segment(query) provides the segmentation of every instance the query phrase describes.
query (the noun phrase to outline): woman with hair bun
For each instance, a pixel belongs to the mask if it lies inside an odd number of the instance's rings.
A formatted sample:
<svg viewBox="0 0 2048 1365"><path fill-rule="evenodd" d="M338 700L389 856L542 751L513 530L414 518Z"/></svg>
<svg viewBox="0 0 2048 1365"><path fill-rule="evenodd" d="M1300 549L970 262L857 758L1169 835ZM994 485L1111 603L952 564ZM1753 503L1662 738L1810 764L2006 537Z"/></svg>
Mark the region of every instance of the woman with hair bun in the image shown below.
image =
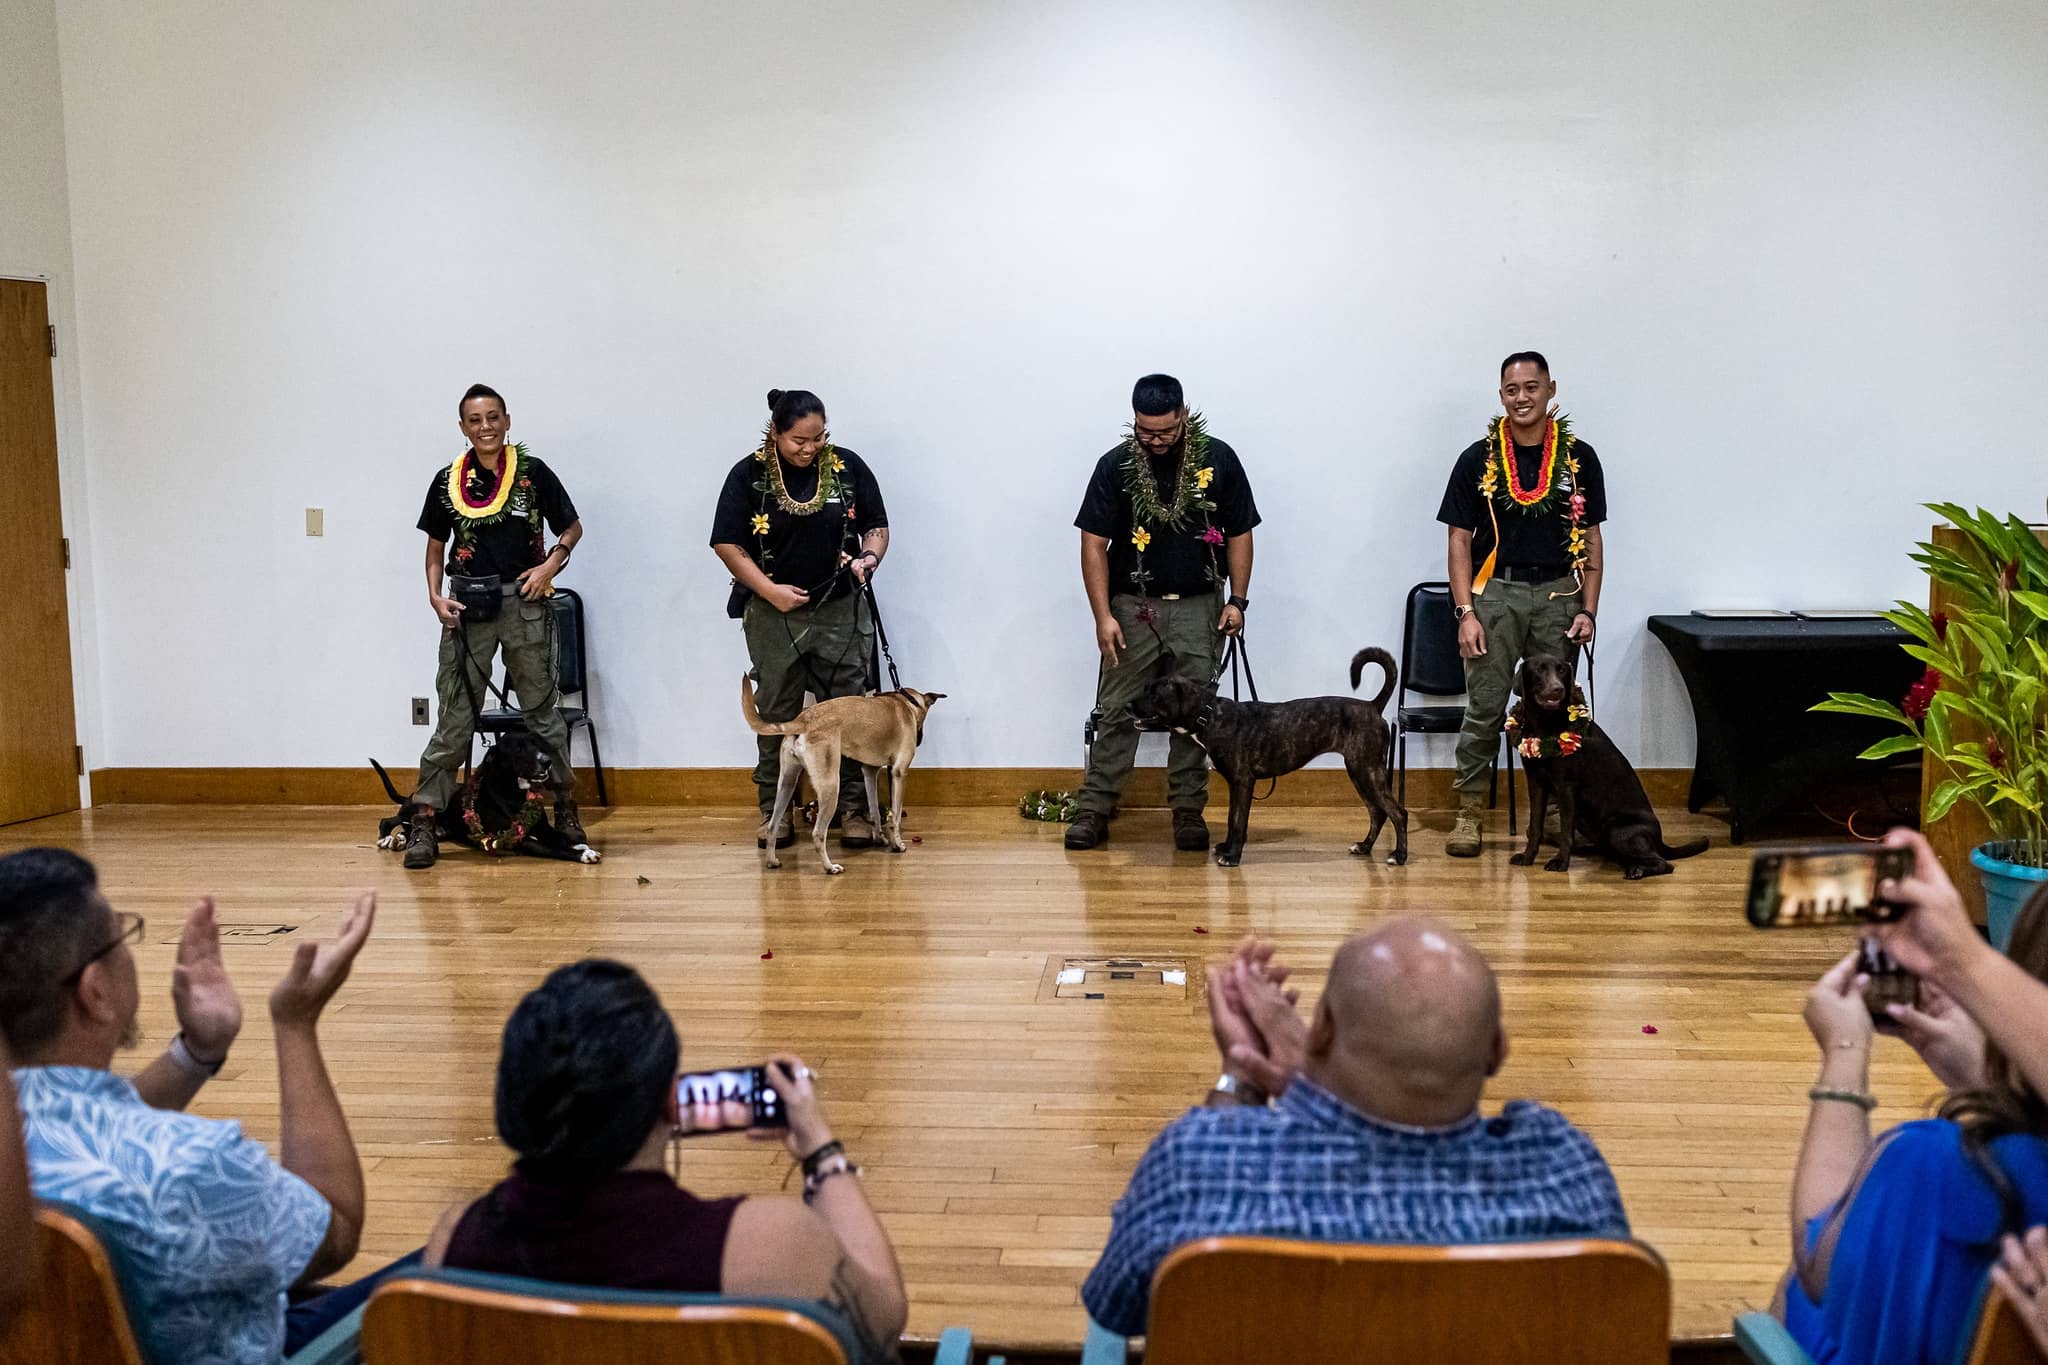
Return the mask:
<svg viewBox="0 0 2048 1365"><path fill-rule="evenodd" d="M678 1102L679 1038L657 994L635 970L619 962L591 959L557 969L519 1003L505 1026L495 1094L497 1131L517 1156L510 1175L481 1198L448 1209L427 1244L426 1264L621 1289L816 1299L849 1321L868 1360L891 1360L908 1312L902 1276L889 1240L865 1197L858 1176L822 1113L808 1070L793 1055L770 1058L767 1075L783 1101L789 1128L749 1136L781 1139L805 1171L805 1196L702 1198L678 1186L666 1169L666 1148L684 1130Z"/></svg>
<svg viewBox="0 0 2048 1365"><path fill-rule="evenodd" d="M866 691L875 635L873 615L860 607L860 591L885 558L891 537L881 491L867 464L855 452L832 445L822 401L808 390L769 391L770 419L759 447L729 470L716 506L710 544L734 579L728 614L742 621L757 683L756 703L764 721L791 720L802 710L806 691L817 701ZM867 848L876 842L859 765L843 760L838 804L842 847ZM780 738L761 735L754 775L763 824L759 846L772 837L785 848L795 839L789 818L769 832L778 781Z"/></svg>

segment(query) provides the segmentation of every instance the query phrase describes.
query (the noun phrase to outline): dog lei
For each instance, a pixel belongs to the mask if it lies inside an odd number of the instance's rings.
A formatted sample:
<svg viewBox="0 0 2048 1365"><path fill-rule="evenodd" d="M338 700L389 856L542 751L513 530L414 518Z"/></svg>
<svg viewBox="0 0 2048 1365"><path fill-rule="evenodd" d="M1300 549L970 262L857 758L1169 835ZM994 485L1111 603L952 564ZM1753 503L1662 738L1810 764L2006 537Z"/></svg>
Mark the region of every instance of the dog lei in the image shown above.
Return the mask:
<svg viewBox="0 0 2048 1365"><path fill-rule="evenodd" d="M1584 742L1584 731L1567 729L1550 736L1528 734L1514 740L1515 751L1526 759L1543 759L1567 757L1577 752ZM1574 685L1566 710L1567 724L1584 720L1590 715L1581 689ZM1516 706L1507 718L1504 726L1512 739L1524 729L1523 713L1528 704L1525 700Z"/></svg>
<svg viewBox="0 0 2048 1365"><path fill-rule="evenodd" d="M477 847L490 856L507 856L514 853L530 832L545 819L545 805L539 790L529 789L525 801L508 828L495 832L487 832L477 811L478 777L473 774L464 793L463 816L467 831Z"/></svg>

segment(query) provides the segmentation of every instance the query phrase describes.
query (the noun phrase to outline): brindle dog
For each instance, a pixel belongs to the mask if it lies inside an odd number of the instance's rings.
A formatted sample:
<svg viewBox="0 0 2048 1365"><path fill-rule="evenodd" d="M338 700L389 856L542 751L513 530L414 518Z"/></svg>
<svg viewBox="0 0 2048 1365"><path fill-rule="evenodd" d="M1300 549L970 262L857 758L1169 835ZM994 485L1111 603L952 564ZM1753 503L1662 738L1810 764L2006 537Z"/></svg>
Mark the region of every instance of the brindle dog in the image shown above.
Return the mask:
<svg viewBox="0 0 2048 1365"><path fill-rule="evenodd" d="M477 845L465 814L473 809L486 836L503 835L521 813L531 792L547 790L553 779L551 759L545 747L524 728L508 731L489 747L475 769L474 786L466 785L450 808L436 812L437 837L444 842ZM511 851L530 856L588 863L601 862L602 854L587 844L572 842L542 813ZM416 805L398 792L382 765L370 759L388 794L399 806L398 812L379 821L379 848L404 850Z"/></svg>
<svg viewBox="0 0 2048 1365"><path fill-rule="evenodd" d="M1396 845L1387 862L1398 865L1408 861L1407 812L1393 796L1385 766L1391 735L1382 711L1396 688L1396 660L1384 649L1366 648L1351 659L1350 680L1355 689L1368 662L1380 664L1387 680L1374 700L1328 696L1273 703L1232 701L1191 679L1169 676L1149 683L1131 709L1139 729L1176 731L1197 740L1230 787L1228 831L1214 853L1219 866L1237 866L1242 857L1256 782L1295 771L1322 753L1340 753L1353 785L1372 813L1367 837L1349 847L1352 855L1369 856L1386 821L1394 822Z"/></svg>
<svg viewBox="0 0 2048 1365"><path fill-rule="evenodd" d="M1563 733L1579 735L1578 747L1572 753L1543 757L1522 756L1532 796L1526 848L1510 859L1517 866L1536 862L1548 803L1555 796L1560 808L1559 852L1543 866L1551 872L1567 872L1575 851L1604 854L1622 867L1627 880L1672 873L1671 859L1694 856L1709 847L1705 836L1674 847L1664 842L1660 823L1637 774L1620 750L1590 717L1570 718L1571 708L1583 705L1570 664L1553 654L1533 654L1524 659L1518 674L1518 702L1510 716L1518 744L1532 742L1547 748Z"/></svg>

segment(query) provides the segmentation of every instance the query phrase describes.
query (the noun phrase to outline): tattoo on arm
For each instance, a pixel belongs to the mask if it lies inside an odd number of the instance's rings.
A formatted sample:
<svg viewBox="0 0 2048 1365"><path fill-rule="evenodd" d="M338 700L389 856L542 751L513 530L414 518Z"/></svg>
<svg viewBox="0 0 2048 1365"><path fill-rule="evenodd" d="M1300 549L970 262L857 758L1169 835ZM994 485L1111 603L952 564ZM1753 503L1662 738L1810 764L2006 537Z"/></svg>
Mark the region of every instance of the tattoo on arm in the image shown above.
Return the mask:
<svg viewBox="0 0 2048 1365"><path fill-rule="evenodd" d="M864 1313L852 1278L850 1261L842 1255L835 1269L830 1286L822 1302L824 1306L844 1318L851 1327L860 1346L860 1361L872 1365L881 1362L895 1362L898 1358L896 1341L881 1341Z"/></svg>
<svg viewBox="0 0 2048 1365"><path fill-rule="evenodd" d="M877 527L866 533L862 540L863 552L873 552L879 557L885 556L890 542L890 535L888 527Z"/></svg>

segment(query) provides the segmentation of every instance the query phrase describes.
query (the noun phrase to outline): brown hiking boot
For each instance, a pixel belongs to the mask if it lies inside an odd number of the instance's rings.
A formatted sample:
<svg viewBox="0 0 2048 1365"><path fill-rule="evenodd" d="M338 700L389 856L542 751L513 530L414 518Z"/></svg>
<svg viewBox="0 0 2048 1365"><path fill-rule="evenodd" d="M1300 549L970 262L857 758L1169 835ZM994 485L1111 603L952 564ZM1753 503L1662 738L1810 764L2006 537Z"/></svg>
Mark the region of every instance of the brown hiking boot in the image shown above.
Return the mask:
<svg viewBox="0 0 2048 1365"><path fill-rule="evenodd" d="M554 809L553 822L557 830L565 836L571 844L588 846L588 838L580 819L580 813L576 803L571 797L558 795Z"/></svg>
<svg viewBox="0 0 2048 1365"><path fill-rule="evenodd" d="M878 842L874 827L866 815L850 810L842 810L840 818L840 830L839 839L841 847L847 849L863 849L875 846Z"/></svg>
<svg viewBox="0 0 2048 1365"><path fill-rule="evenodd" d="M1106 843L1109 837L1108 823L1105 817L1093 811L1084 811L1076 814L1071 823L1064 838L1064 847L1070 850L1085 850L1094 848Z"/></svg>
<svg viewBox="0 0 2048 1365"><path fill-rule="evenodd" d="M1173 831L1175 847L1178 851L1197 852L1206 851L1210 845L1210 834L1200 811L1175 809L1172 816Z"/></svg>
<svg viewBox="0 0 2048 1365"><path fill-rule="evenodd" d="M1481 827L1484 808L1483 793L1458 791L1459 806L1452 829L1445 846L1447 856L1465 858L1478 856L1482 847Z"/></svg>
<svg viewBox="0 0 2048 1365"><path fill-rule="evenodd" d="M422 870L432 867L438 859L438 842L436 816L432 810L416 807L409 822L406 850L402 865L409 870Z"/></svg>
<svg viewBox="0 0 2048 1365"><path fill-rule="evenodd" d="M795 841L792 819L792 811L786 809L781 823L774 830L775 844L776 849L789 848ZM763 807L760 812L760 821L761 829L757 836L757 849L764 849L768 847L768 835L767 826L773 812L773 807Z"/></svg>

